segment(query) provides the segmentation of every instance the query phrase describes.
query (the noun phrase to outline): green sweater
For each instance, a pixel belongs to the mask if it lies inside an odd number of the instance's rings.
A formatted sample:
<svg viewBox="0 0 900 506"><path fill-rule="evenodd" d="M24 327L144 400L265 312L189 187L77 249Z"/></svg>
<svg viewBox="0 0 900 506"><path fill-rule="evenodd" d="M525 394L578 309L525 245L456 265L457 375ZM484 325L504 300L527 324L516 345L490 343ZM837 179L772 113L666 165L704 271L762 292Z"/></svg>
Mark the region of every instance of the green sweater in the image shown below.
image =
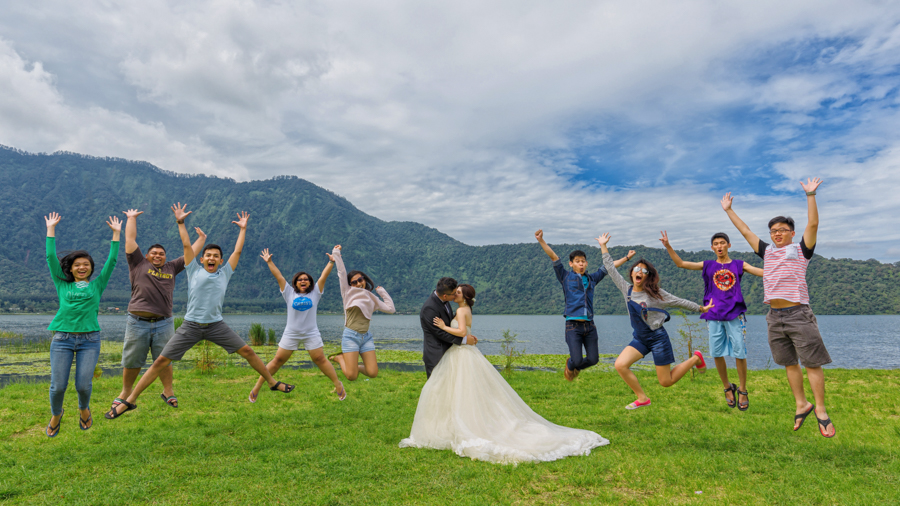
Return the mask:
<svg viewBox="0 0 900 506"><path fill-rule="evenodd" d="M99 276L90 282L66 282L56 252L55 237L46 237L46 254L51 276L58 294L60 306L56 315L49 326L49 330L54 331L78 333L100 331L98 316L100 299L107 285L116 264L119 247L119 241L111 242L109 255Z"/></svg>

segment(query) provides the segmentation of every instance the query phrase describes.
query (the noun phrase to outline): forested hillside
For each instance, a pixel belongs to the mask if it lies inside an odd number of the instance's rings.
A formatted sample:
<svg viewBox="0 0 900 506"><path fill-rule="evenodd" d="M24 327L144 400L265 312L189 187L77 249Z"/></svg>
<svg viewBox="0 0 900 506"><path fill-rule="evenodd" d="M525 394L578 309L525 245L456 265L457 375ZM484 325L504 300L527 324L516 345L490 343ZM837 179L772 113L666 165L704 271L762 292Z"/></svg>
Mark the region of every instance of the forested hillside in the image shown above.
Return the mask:
<svg viewBox="0 0 900 506"><path fill-rule="evenodd" d="M388 290L400 312L416 312L438 278L446 274L474 285L478 291L476 313L559 314L563 308L562 294L546 256L531 236L522 237L523 244L470 247L436 230L414 222L386 222L363 213L342 197L297 177L281 177L264 181L241 182L208 176L191 176L164 171L144 162L88 157L71 153L31 154L0 146L0 236L0 309L7 311L15 307L25 310L54 310L56 298L44 256L45 232L43 216L54 210L64 217L57 229L58 251L88 249L100 267L107 256L111 233L103 220L132 207L145 211L138 219L138 244L144 248L158 241L166 246L171 258L180 255L180 244L170 206L174 202L186 203L192 212L187 222L190 232L197 225L229 255L239 231L231 222L239 210L251 212L244 254L229 287L225 308L230 311L284 311L276 284L258 253L268 247L285 276L302 269L318 276L333 245L342 244L347 268L363 270ZM819 314L894 314L900 310L900 266L873 261L830 260L817 255L810 264L809 281L813 309ZM699 272L676 269L663 249L633 247L659 268L665 290L699 302L703 284ZM101 306L126 306L130 293L124 252L119 253L117 266ZM609 281L602 282L594 299L597 314L623 314L625 303ZM761 280L749 275L744 277L744 293L752 313L763 313ZM337 277L331 275L320 307L322 311L341 311ZM587 250L590 267L595 270L601 263L599 248L588 245L551 245L562 258L575 248ZM182 310L186 295L185 277L180 275L176 291L176 311ZM696 261L713 258L711 252L680 252L685 260ZM761 267L762 261L753 254L732 255ZM610 248L616 258L624 254L628 246Z"/></svg>

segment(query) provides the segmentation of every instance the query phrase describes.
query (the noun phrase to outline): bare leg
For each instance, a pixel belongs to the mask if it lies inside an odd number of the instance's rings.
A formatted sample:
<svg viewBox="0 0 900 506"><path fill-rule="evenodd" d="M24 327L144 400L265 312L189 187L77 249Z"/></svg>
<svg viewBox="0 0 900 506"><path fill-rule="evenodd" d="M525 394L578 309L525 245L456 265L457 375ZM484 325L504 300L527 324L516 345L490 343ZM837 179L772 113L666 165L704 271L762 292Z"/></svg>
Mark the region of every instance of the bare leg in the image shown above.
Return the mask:
<svg viewBox="0 0 900 506"><path fill-rule="evenodd" d="M824 420L829 418L825 408L825 391L824 372L821 367L813 368L807 367L806 370L808 380L815 399L816 408L815 410L817 418ZM835 431L833 424L828 424L825 430L826 435L833 435Z"/></svg>
<svg viewBox="0 0 900 506"><path fill-rule="evenodd" d="M359 372L368 377L373 378L377 377L378 371L378 365L376 357L376 353L373 349L372 351L362 352L361 354L363 362L363 367L359 369Z"/></svg>
<svg viewBox="0 0 900 506"><path fill-rule="evenodd" d="M250 365L265 379L270 388L275 386L278 382L273 377L257 354L252 349L248 344L237 350L238 354L245 358ZM286 387L283 383L279 387L279 391L285 391Z"/></svg>
<svg viewBox="0 0 900 506"><path fill-rule="evenodd" d="M669 387L673 385L678 381L692 368L700 362L700 358L695 355L694 356L670 369L670 365L662 366L656 366L656 371L660 385L664 387Z"/></svg>
<svg viewBox="0 0 900 506"><path fill-rule="evenodd" d="M334 357L338 363L342 371L342 372L349 381L355 381L359 375L358 364L359 352L346 352Z"/></svg>
<svg viewBox="0 0 900 506"><path fill-rule="evenodd" d="M164 388L163 393L166 397L174 396L173 379L173 368L171 364L159 372L159 378Z"/></svg>
<svg viewBox="0 0 900 506"><path fill-rule="evenodd" d="M744 392L748 392L747 387L747 359L735 359L736 363L736 367L738 372L740 385L740 390ZM740 402L748 402L747 396L741 395L739 401Z"/></svg>
<svg viewBox="0 0 900 506"><path fill-rule="evenodd" d="M123 387L120 393L117 397L121 399L127 399L130 394L131 394L133 387L135 381L140 374L141 368L123 368L122 378L123 376Z"/></svg>
<svg viewBox="0 0 900 506"><path fill-rule="evenodd" d="M276 373L289 359L292 356L293 350L287 350L279 347L273 359L266 365L266 369L272 374ZM265 380L261 375L251 391L250 396L252 399L256 399Z"/></svg>
<svg viewBox="0 0 900 506"><path fill-rule="evenodd" d="M637 397L637 401L642 403L649 400L642 388L635 374L630 370L630 366L645 356L631 346L626 346L617 358L615 362L615 368L620 376L632 390Z"/></svg>
<svg viewBox="0 0 900 506"><path fill-rule="evenodd" d="M804 390L802 369L800 365L784 366L791 391L795 398L796 408L795 414L801 414L807 412L812 405L806 398ZM796 419L794 426L795 430L801 421Z"/></svg>
<svg viewBox="0 0 900 506"><path fill-rule="evenodd" d="M333 382L335 388L340 388L341 384L337 377L336 372L330 362L326 358L324 354L323 348L313 349L308 351L310 358L323 374Z"/></svg>
<svg viewBox="0 0 900 506"><path fill-rule="evenodd" d="M133 404L145 389L156 380L162 370L170 366L171 360L161 355L153 362L150 368L146 371L130 394L126 399L127 402ZM124 404L118 404L113 408L119 414L123 413L128 407Z"/></svg>
<svg viewBox="0 0 900 506"><path fill-rule="evenodd" d="M724 357L715 357L714 359L717 371L721 380L724 389L729 389L729 391L725 393L726 399L735 403L734 394L730 390L731 383L728 377L727 364Z"/></svg>

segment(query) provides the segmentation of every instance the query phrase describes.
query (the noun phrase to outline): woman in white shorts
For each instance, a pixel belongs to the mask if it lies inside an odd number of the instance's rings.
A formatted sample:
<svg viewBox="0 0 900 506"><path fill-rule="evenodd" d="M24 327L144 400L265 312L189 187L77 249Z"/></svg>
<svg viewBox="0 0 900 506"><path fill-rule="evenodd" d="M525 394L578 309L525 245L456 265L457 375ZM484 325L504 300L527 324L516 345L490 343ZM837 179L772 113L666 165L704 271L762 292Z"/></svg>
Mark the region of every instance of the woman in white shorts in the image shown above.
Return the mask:
<svg viewBox="0 0 900 506"><path fill-rule="evenodd" d="M315 285L310 275L302 271L294 275L289 285L272 260L272 256L266 248L261 254L276 280L287 305L287 324L283 332L276 355L267 365L267 369L273 373L285 364L302 342L310 358L316 365L334 384L334 391L340 400L344 400L347 396L342 384L338 379L335 370L323 353L323 342L317 326L316 317L318 303L323 293L326 280L331 272L334 264L334 259L329 255L330 260ZM254 404L264 381L261 376L249 395L249 401Z"/></svg>

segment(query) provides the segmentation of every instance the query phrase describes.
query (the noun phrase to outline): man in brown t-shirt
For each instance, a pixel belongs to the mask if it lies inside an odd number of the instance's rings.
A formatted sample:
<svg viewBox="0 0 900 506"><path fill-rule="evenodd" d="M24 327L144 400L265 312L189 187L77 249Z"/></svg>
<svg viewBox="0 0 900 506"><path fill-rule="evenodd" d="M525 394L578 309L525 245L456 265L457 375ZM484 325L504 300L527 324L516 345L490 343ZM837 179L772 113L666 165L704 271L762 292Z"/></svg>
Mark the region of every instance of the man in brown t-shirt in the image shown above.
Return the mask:
<svg viewBox="0 0 900 506"><path fill-rule="evenodd" d="M130 395L135 381L146 361L148 351L156 359L175 332L172 314L175 277L185 269L186 262L192 261L205 241L205 235L198 229L199 238L192 247L183 219L191 212L185 212L186 205L172 205L184 249L184 256L167 262L165 248L159 244L152 245L144 257L136 241L136 218L144 212L133 209L126 211L125 249L132 289L132 297L129 303L122 357L123 375L123 389L113 403L114 408ZM178 401L174 394L172 369L170 365L159 374L164 389L161 398L170 406L178 408Z"/></svg>

